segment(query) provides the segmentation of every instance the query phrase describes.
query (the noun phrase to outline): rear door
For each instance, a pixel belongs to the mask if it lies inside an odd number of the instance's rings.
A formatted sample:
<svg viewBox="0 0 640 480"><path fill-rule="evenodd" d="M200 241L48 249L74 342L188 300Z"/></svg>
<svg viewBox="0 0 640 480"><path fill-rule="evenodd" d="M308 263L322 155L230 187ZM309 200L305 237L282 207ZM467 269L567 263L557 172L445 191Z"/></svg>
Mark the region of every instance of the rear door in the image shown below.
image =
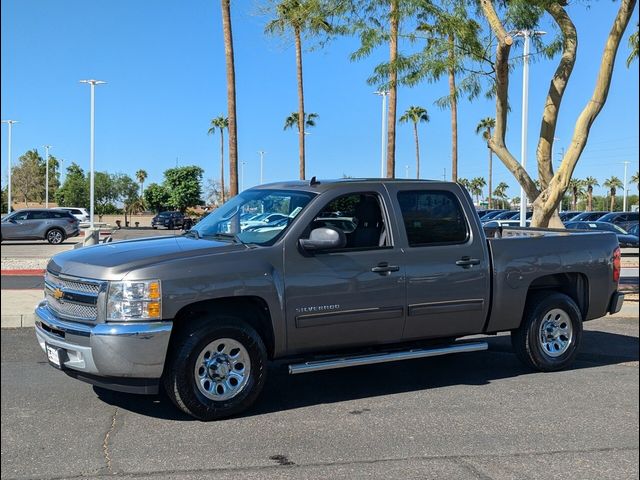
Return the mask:
<svg viewBox="0 0 640 480"><path fill-rule="evenodd" d="M395 210L401 213L400 242L406 250L407 318L403 336L404 340L438 337L459 336L483 331L489 307L490 295L490 269L486 239L479 229L475 214L468 201L461 202L459 198L468 198L464 189L446 184L421 185L415 184L389 184L387 188L395 205Z"/></svg>
<svg viewBox="0 0 640 480"><path fill-rule="evenodd" d="M286 238L284 261L287 334L289 352L296 352L395 342L401 340L405 317L405 294L403 252L396 242L388 207L389 197L381 185L373 184L355 193L352 187L339 187L325 193L305 209ZM308 238L311 228L328 227L342 230L348 238L346 248L314 253L305 252L299 245L299 238Z"/></svg>

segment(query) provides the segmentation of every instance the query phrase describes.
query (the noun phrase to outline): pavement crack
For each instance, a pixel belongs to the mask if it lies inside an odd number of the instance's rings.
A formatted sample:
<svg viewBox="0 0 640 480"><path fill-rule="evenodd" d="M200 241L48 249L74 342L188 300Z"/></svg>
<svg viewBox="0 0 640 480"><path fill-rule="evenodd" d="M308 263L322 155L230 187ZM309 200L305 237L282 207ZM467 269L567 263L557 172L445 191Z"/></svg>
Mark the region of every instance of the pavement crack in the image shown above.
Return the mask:
<svg viewBox="0 0 640 480"><path fill-rule="evenodd" d="M116 421L118 414L118 409L116 408L112 416L111 420L111 424L105 435L102 446L104 459L108 473L113 473L112 466L112 460L110 451L109 446L110 448L109 442L111 434L113 433L116 425Z"/></svg>

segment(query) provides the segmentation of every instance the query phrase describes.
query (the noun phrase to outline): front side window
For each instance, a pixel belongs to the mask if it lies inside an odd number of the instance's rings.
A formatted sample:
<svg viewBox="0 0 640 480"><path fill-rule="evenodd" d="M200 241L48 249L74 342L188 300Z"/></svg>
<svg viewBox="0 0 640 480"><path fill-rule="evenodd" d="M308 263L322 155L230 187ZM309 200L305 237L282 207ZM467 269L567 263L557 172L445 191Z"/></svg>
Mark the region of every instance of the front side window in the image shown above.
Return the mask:
<svg viewBox="0 0 640 480"><path fill-rule="evenodd" d="M355 250L379 248L383 248L390 245L387 226L381 205L381 200L378 194L369 192L364 192L344 195L333 200L323 207L306 230L305 235L309 234L312 229L323 227L337 229L345 233L347 242L345 248L340 250Z"/></svg>
<svg viewBox="0 0 640 480"><path fill-rule="evenodd" d="M457 244L466 242L469 236L469 231L466 219L458 199L453 193L444 191L403 191L398 193L398 198L409 245L413 247L444 244Z"/></svg>
<svg viewBox="0 0 640 480"><path fill-rule="evenodd" d="M230 238L241 242L262 245L272 244L283 233L293 220L308 204L315 194L310 192L279 190L266 190L258 189L244 191L208 215L193 227L192 231L196 232L199 238L210 238L219 239Z"/></svg>

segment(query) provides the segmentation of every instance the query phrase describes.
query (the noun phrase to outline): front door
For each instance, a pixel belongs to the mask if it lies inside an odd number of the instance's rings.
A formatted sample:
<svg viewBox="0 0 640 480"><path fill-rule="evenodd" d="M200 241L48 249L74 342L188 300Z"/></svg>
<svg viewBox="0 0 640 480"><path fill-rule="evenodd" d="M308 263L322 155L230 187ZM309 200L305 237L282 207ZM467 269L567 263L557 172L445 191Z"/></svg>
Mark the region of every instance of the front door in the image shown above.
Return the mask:
<svg viewBox="0 0 640 480"><path fill-rule="evenodd" d="M339 188L331 195L323 194L323 202L312 204L287 237L285 248L285 287L288 348L292 352L296 352L399 341L402 337L405 315L404 268L402 264L402 253L395 243L387 208L388 196L383 188L374 185L368 190L356 193L341 193ZM337 250L312 253L304 251L299 245L299 238L308 238L310 230L319 227L327 227L343 230L347 239L346 247Z"/></svg>
<svg viewBox="0 0 640 480"><path fill-rule="evenodd" d="M15 213L8 219L3 222L2 233L4 239L24 239L28 236L30 228L28 220L27 220L29 211L24 210Z"/></svg>
<svg viewBox="0 0 640 480"><path fill-rule="evenodd" d="M469 206L469 202L463 204L458 199L467 194L460 187L458 192L453 192L448 185L435 185L418 188L414 185L397 185L389 185L390 194L402 216L401 237L407 253L407 319L403 337L405 340L460 336L482 331L489 307L490 268L485 238L479 230L475 212Z"/></svg>

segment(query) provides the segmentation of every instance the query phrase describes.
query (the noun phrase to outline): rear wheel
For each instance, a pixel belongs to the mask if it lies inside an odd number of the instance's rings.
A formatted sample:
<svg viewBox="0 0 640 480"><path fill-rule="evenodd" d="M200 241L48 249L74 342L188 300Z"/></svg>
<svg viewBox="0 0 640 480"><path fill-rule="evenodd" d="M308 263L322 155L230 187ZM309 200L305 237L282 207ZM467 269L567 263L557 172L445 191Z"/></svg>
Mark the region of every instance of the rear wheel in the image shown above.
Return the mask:
<svg viewBox="0 0 640 480"><path fill-rule="evenodd" d="M571 364L576 356L582 335L582 315L576 303L566 295L554 292L541 292L535 294L528 300L525 315L521 327L511 333L512 346L519 359L527 366L542 371L555 371L565 368Z"/></svg>
<svg viewBox="0 0 640 480"><path fill-rule="evenodd" d="M165 391L176 406L186 413L200 420L207 421L221 419L240 413L253 404L262 389L266 378L267 358L266 349L262 340L255 330L239 319L224 316L199 320L193 328L176 339L166 366L163 380Z"/></svg>
<svg viewBox="0 0 640 480"><path fill-rule="evenodd" d="M53 228L55 229L50 229L46 234L46 240L51 244L58 244L62 243L65 237L64 233L61 229Z"/></svg>

